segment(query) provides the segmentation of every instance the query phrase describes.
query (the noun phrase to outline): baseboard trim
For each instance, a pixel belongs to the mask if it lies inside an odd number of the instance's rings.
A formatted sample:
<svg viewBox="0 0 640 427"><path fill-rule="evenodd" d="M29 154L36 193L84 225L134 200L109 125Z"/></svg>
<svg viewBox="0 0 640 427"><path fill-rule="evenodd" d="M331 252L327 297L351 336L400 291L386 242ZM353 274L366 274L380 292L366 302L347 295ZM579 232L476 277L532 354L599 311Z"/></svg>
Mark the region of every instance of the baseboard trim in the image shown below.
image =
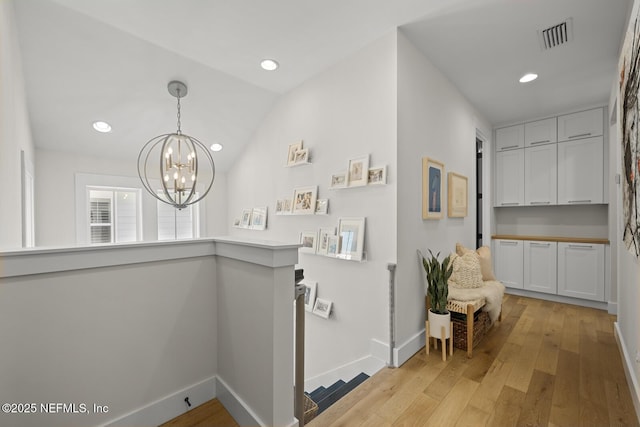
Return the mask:
<svg viewBox="0 0 640 427"><path fill-rule="evenodd" d="M618 311L618 306L617 302L613 302L609 301L608 304L608 314L615 315L617 315Z"/></svg>
<svg viewBox="0 0 640 427"><path fill-rule="evenodd" d="M389 360L390 356L389 345L386 343L376 339L371 339L370 344L370 352L373 357L382 361L384 361L387 366L395 367L395 360Z"/></svg>
<svg viewBox="0 0 640 427"><path fill-rule="evenodd" d="M362 372L363 372L370 376L379 371L386 366L386 362L373 356L367 356L321 374L305 380L305 391L310 392L321 386L328 386L341 379L344 380L350 380Z"/></svg>
<svg viewBox="0 0 640 427"><path fill-rule="evenodd" d="M633 360L627 349L624 339L619 329L619 323L614 321L614 335L622 356L625 374L633 403L638 421L640 422L640 387L636 378L633 374L634 371L633 366Z"/></svg>
<svg viewBox="0 0 640 427"><path fill-rule="evenodd" d="M403 364L422 348L425 346L425 329L423 328L415 334L394 350L394 359L397 367Z"/></svg>
<svg viewBox="0 0 640 427"><path fill-rule="evenodd" d="M505 293L512 295L527 297L562 303L587 307L607 311L609 304L605 302L593 301L583 299L568 297L560 295L548 294L506 287Z"/></svg>
<svg viewBox="0 0 640 427"><path fill-rule="evenodd" d="M136 425L159 425L187 412L188 409L184 399L188 395L192 409L216 397L216 377L214 376L182 389L142 407L134 410L102 425L102 427L122 427Z"/></svg>
<svg viewBox="0 0 640 427"><path fill-rule="evenodd" d="M240 397L220 378L216 377L216 382L217 398L225 408L229 412L239 425L258 425L264 427L268 425L262 421Z"/></svg>

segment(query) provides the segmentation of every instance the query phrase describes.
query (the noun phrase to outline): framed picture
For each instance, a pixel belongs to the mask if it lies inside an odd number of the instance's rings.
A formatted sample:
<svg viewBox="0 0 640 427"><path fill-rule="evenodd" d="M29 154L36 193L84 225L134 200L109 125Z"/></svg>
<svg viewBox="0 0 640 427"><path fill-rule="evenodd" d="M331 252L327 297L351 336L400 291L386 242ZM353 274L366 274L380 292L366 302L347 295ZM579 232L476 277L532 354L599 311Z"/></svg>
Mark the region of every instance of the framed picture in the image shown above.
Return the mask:
<svg viewBox="0 0 640 427"><path fill-rule="evenodd" d="M249 228L251 224L252 209L243 209L240 222L240 227L243 228Z"/></svg>
<svg viewBox="0 0 640 427"><path fill-rule="evenodd" d="M309 187L303 187L294 189L293 198L293 203L292 214L314 214L316 206L317 186L313 186Z"/></svg>
<svg viewBox="0 0 640 427"><path fill-rule="evenodd" d="M332 302L330 301L319 298L317 298L314 305L313 310L313 314L315 314L328 320L331 310L332 306Z"/></svg>
<svg viewBox="0 0 640 427"><path fill-rule="evenodd" d="M302 141L299 142L294 144L289 145L288 151L287 164L289 166L294 165L296 162L296 152L302 149Z"/></svg>
<svg viewBox="0 0 640 427"><path fill-rule="evenodd" d="M234 219L233 227L239 228L240 226L240 218L235 218L237 219Z"/></svg>
<svg viewBox="0 0 640 427"><path fill-rule="evenodd" d="M316 203L315 213L318 214L324 215L328 213L328 199L318 199L317 198Z"/></svg>
<svg viewBox="0 0 640 427"><path fill-rule="evenodd" d="M283 214L290 214L292 209L292 200L290 199L286 199L284 200L283 209Z"/></svg>
<svg viewBox="0 0 640 427"><path fill-rule="evenodd" d="M316 297L317 282L303 280L299 283L305 286L305 290L304 303L306 311L312 312L315 303Z"/></svg>
<svg viewBox="0 0 640 427"><path fill-rule="evenodd" d="M251 222L251 228L257 230L266 230L267 214L267 207L260 207L252 209Z"/></svg>
<svg viewBox="0 0 640 427"><path fill-rule="evenodd" d="M281 215L283 214L284 204L284 200L280 199L278 200L276 200L275 210L275 214L277 215Z"/></svg>
<svg viewBox="0 0 640 427"><path fill-rule="evenodd" d="M427 157L423 157L422 162L422 215L423 219L437 219L442 218L443 214L442 199L444 188L443 176L444 172L444 164L436 161Z"/></svg>
<svg viewBox="0 0 640 427"><path fill-rule="evenodd" d="M453 172L448 172L448 204L447 211L448 217L467 217L468 197L468 182L467 177Z"/></svg>
<svg viewBox="0 0 640 427"><path fill-rule="evenodd" d="M358 158L352 159L349 162L347 182L348 180L348 186L351 187L367 185L368 179L369 159L369 155Z"/></svg>
<svg viewBox="0 0 640 427"><path fill-rule="evenodd" d="M335 228L321 228L319 231L318 243L316 252L319 254L326 255L328 254L329 245L329 241L330 237L335 236Z"/></svg>
<svg viewBox="0 0 640 427"><path fill-rule="evenodd" d="M348 260L362 261L364 238L365 228L365 220L364 216L359 218L340 218L338 228L338 235L340 238L340 247L335 257Z"/></svg>
<svg viewBox="0 0 640 427"><path fill-rule="evenodd" d="M382 185L386 184L386 172L387 166L371 168L368 171L368 185Z"/></svg>
<svg viewBox="0 0 640 427"><path fill-rule="evenodd" d="M297 164L308 163L309 153L308 149L304 148L305 149L300 149L295 152L294 159L294 165Z"/></svg>
<svg viewBox="0 0 640 427"><path fill-rule="evenodd" d="M326 256L332 257L336 257L339 251L340 247L340 236L333 235L328 237L327 249Z"/></svg>
<svg viewBox="0 0 640 427"><path fill-rule="evenodd" d="M303 245L300 248L300 252L311 253L316 253L316 249L318 233L314 231L315 232L304 232L300 233L300 243Z"/></svg>
<svg viewBox="0 0 640 427"><path fill-rule="evenodd" d="M347 184L347 173L345 172L340 172L342 173L338 173L331 175L331 180L330 184L329 189L334 189L345 188Z"/></svg>

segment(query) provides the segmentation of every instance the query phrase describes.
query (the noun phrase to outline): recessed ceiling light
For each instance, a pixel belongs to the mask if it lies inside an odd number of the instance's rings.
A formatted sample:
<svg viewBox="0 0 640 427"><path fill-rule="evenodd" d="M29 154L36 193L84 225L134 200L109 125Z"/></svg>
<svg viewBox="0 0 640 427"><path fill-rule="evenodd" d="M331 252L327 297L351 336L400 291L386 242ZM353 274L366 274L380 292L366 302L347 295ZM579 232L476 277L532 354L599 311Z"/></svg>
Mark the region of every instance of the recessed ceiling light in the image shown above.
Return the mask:
<svg viewBox="0 0 640 427"><path fill-rule="evenodd" d="M538 78L538 75L534 73L528 73L521 77L519 81L521 83L525 83L530 82Z"/></svg>
<svg viewBox="0 0 640 427"><path fill-rule="evenodd" d="M273 71L277 69L279 66L278 62L272 59L263 59L261 63L261 67L265 70L269 71Z"/></svg>
<svg viewBox="0 0 640 427"><path fill-rule="evenodd" d="M223 148L223 146L221 144L215 143L211 145L210 148L212 151L217 152L221 151Z"/></svg>
<svg viewBox="0 0 640 427"><path fill-rule="evenodd" d="M102 133L106 133L111 131L112 130L111 126L107 123L102 121L97 121L93 123L93 128L97 131Z"/></svg>

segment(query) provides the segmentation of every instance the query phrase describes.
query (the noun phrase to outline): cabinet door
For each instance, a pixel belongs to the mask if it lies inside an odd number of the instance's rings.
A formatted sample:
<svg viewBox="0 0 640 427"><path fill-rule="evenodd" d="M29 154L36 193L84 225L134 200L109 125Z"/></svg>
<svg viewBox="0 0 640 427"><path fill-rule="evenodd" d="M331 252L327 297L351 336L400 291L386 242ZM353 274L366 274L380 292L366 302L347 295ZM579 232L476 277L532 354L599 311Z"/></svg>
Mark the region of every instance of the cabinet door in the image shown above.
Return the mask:
<svg viewBox="0 0 640 427"><path fill-rule="evenodd" d="M524 241L524 289L552 294L557 294L557 242Z"/></svg>
<svg viewBox="0 0 640 427"><path fill-rule="evenodd" d="M533 122L525 123L524 133L525 137L525 147L529 147L539 145L557 142L557 119L555 117L547 119Z"/></svg>
<svg viewBox="0 0 640 427"><path fill-rule="evenodd" d="M516 206L524 204L524 149L504 151L496 153L496 172L495 177L496 199L496 206Z"/></svg>
<svg viewBox="0 0 640 427"><path fill-rule="evenodd" d="M496 151L500 151L520 148L524 148L524 125L517 125L513 126L502 128L496 130Z"/></svg>
<svg viewBox="0 0 640 427"><path fill-rule="evenodd" d="M603 169L604 156L603 147L603 136L558 143L558 204L592 204L603 203L603 184L604 180Z"/></svg>
<svg viewBox="0 0 640 427"><path fill-rule="evenodd" d="M604 268L605 264L604 253L604 245L599 244L558 243L558 294L573 297L597 301L604 301Z"/></svg>
<svg viewBox="0 0 640 427"><path fill-rule="evenodd" d="M525 149L525 182L524 186L525 194L525 205L555 205L557 202L557 144L536 146Z"/></svg>
<svg viewBox="0 0 640 427"><path fill-rule="evenodd" d="M583 138L592 137L603 135L603 108L596 108L598 109L589 110L561 116L558 117L557 129L558 141L565 141Z"/></svg>
<svg viewBox="0 0 640 427"><path fill-rule="evenodd" d="M523 241L515 240L494 240L495 265L495 274L497 279L502 282L505 286L513 288L523 288L523 280L524 276L523 267Z"/></svg>

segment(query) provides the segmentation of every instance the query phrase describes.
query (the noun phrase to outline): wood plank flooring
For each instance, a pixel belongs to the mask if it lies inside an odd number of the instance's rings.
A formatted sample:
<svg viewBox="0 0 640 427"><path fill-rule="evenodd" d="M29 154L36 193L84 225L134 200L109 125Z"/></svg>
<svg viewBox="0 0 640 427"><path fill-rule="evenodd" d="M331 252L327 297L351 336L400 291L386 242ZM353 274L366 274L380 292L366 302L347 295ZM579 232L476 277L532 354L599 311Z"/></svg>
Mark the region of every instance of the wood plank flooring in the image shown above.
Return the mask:
<svg viewBox="0 0 640 427"><path fill-rule="evenodd" d="M613 333L614 317L603 311L527 298L507 295L504 302L502 322L495 325L474 351L473 359L466 359L466 352L456 349L452 358L444 362L436 351L427 356L423 349L398 369L383 369L311 422L309 427L372 426L398 427L402 426L638 426L619 351Z"/></svg>
<svg viewBox="0 0 640 427"><path fill-rule="evenodd" d="M631 399L613 329L615 318L603 311L527 298L506 295L503 308L503 321L494 325L487 335L474 350L474 359L467 359L465 351L455 349L454 355L443 362L438 351L426 356L424 348L398 369L383 369L348 394L311 422L308 427L322 427L479 426L547 426L551 427L574 426L639 426ZM230 427L238 425L215 399L171 421L161 427Z"/></svg>

